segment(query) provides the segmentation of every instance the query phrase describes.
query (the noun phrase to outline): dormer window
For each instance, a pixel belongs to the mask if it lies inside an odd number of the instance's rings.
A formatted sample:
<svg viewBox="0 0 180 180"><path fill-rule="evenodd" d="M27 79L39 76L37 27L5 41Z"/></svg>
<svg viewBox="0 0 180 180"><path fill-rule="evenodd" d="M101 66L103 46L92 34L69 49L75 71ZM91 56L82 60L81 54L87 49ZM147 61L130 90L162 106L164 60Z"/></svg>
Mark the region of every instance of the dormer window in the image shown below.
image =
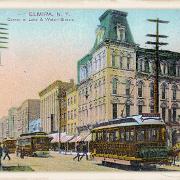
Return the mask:
<svg viewBox="0 0 180 180"><path fill-rule="evenodd" d="M117 26L117 40L121 41L125 41L125 27L119 24Z"/></svg>

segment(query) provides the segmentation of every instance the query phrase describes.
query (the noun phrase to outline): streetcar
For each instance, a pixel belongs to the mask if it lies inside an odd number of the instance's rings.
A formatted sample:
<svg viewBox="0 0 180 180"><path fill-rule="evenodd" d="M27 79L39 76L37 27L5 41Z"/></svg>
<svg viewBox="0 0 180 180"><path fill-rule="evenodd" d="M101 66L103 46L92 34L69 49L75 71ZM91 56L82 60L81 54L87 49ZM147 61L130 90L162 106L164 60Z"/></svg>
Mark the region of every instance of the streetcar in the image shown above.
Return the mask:
<svg viewBox="0 0 180 180"><path fill-rule="evenodd" d="M33 133L21 134L19 138L17 140L17 150L16 148L17 155L23 153L23 156L27 156L42 157L47 157L49 156L50 142L52 139L52 138L48 136L45 132L35 132Z"/></svg>
<svg viewBox="0 0 180 180"><path fill-rule="evenodd" d="M97 124L92 130L92 140L90 144L91 156L105 164L107 162L121 164L130 165L138 167L145 165L159 164L170 163L169 157L168 156L169 150L166 143L166 130L164 121L161 119L159 114L144 114L130 117L122 118L111 120Z"/></svg>
<svg viewBox="0 0 180 180"><path fill-rule="evenodd" d="M16 139L12 138L7 138L3 139L3 143L2 141L4 147L5 145L9 151L9 153L15 153L16 149Z"/></svg>

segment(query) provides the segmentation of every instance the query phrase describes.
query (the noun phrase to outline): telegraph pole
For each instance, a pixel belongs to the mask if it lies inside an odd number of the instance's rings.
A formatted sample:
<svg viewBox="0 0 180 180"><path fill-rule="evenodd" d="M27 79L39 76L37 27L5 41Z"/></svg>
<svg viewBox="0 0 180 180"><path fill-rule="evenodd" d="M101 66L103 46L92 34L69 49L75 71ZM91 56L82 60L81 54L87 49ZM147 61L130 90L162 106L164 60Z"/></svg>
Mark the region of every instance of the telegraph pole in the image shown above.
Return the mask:
<svg viewBox="0 0 180 180"><path fill-rule="evenodd" d="M8 38L8 31L7 33L8 29L7 27L8 25L9 24L1 23L0 24L0 49L4 49L7 48L8 40L7 42ZM1 62L1 51L0 54L0 67L2 65Z"/></svg>
<svg viewBox="0 0 180 180"><path fill-rule="evenodd" d="M58 90L57 101L58 99L59 107L59 119L58 124L59 138L58 149L59 147L59 153L62 151L60 150L61 148L61 131L62 121L61 123L62 119L62 102L64 99L64 98L66 95L65 89L62 87L61 86Z"/></svg>
<svg viewBox="0 0 180 180"><path fill-rule="evenodd" d="M148 37L152 37L157 39L156 40L155 42L149 41L146 42L146 44L156 45L155 46L155 65L154 69L155 73L154 88L154 113L159 113L159 88L158 84L159 80L159 46L165 45L169 44L164 42L159 42L159 39L161 38L165 38L169 37L165 35L160 35L159 32L159 23L163 23L166 24L170 22L168 21L159 20L159 18L156 19L148 19L149 22L153 22L156 23L156 34L147 34Z"/></svg>

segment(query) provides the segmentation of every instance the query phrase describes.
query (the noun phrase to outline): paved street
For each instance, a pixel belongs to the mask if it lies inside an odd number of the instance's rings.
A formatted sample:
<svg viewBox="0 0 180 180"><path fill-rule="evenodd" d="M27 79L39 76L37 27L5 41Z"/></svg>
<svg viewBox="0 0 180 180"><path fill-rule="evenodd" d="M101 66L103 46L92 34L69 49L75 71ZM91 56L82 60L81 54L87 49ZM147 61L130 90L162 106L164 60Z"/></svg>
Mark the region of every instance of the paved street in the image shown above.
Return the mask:
<svg viewBox="0 0 180 180"><path fill-rule="evenodd" d="M26 157L23 159L20 158L15 156L15 154L11 154L11 160L9 160L7 159L2 161L2 164L5 166L18 166L18 164L21 166L29 166L35 171L43 171L48 172L57 171L55 172L64 171L107 171L111 172L114 171L118 172L119 171L118 169L106 167L99 165L92 161L86 161L85 156L79 163L77 160L73 161L73 156L71 155L59 155L58 152L51 152L51 157L47 158L31 157Z"/></svg>
<svg viewBox="0 0 180 180"><path fill-rule="evenodd" d="M72 160L73 156L71 155L59 155L58 152L51 152L51 157L47 158L31 157L26 157L23 159L20 158L15 156L15 154L11 154L11 160L6 159L2 161L3 166L26 166L31 167L33 171L46 172L53 172L72 171L91 171L91 172L95 171L104 172L104 171L109 172L119 172L124 171L124 172L128 170L128 168L115 168L103 166L93 161L86 161L85 156L79 163L76 159L75 161ZM157 170L164 171L180 171L180 167L178 166L162 166L157 169Z"/></svg>

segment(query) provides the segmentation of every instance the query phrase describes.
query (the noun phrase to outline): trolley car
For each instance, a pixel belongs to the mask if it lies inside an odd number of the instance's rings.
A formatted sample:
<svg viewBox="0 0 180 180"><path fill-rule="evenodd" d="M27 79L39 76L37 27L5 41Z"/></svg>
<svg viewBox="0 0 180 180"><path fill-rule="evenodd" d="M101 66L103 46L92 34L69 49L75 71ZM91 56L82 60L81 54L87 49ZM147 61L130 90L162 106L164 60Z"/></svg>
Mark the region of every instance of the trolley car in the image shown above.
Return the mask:
<svg viewBox="0 0 180 180"><path fill-rule="evenodd" d="M50 140L51 142L52 138L48 136L45 132L34 132L36 133L21 134L19 138L17 140L17 154L22 153L23 153L23 156L33 156L37 157L37 156L41 157L45 157L49 156Z"/></svg>
<svg viewBox="0 0 180 180"><path fill-rule="evenodd" d="M16 149L16 139L10 138L6 138L2 140L4 141L2 142L4 147L5 145L8 149L10 154L11 153L15 153Z"/></svg>
<svg viewBox="0 0 180 180"><path fill-rule="evenodd" d="M158 164L169 163L168 153L169 151L166 145L166 132L165 125L164 121L160 119L159 114L145 114L141 115L135 116L130 117L111 120L97 124L96 126L92 131L92 140L90 144L91 154L94 158L101 161L102 163L107 162L122 164L137 166L140 166L152 164Z"/></svg>

